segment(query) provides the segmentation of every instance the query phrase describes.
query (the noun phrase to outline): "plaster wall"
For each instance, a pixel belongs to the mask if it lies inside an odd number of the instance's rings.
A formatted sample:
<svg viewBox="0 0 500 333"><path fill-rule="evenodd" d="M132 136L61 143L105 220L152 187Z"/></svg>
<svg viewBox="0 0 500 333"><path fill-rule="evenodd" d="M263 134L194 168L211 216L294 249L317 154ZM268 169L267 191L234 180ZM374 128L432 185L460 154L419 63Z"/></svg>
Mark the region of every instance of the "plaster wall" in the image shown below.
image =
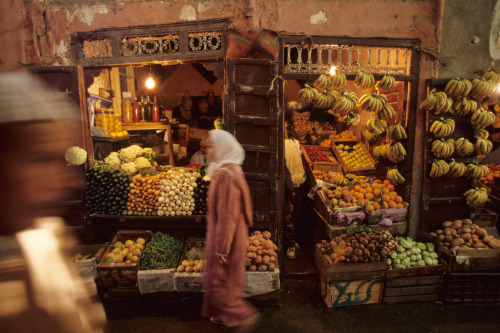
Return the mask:
<svg viewBox="0 0 500 333"><path fill-rule="evenodd" d="M500 44L498 44L500 23L500 0L478 0L474 1L464 0L445 1L443 21L441 51L439 57L439 77L443 78L460 77L472 78L475 72L481 72L485 69L490 68L500 69Z"/></svg>

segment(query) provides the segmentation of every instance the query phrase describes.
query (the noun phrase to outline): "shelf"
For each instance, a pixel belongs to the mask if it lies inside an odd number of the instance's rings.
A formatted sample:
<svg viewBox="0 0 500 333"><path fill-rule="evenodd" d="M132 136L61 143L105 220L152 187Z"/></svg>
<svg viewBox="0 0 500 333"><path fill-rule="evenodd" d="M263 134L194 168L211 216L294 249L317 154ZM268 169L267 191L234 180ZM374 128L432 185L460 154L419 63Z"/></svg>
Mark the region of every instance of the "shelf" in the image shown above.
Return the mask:
<svg viewBox="0 0 500 333"><path fill-rule="evenodd" d="M129 131L138 130L148 130L165 129L169 128L172 124L161 122L137 122L135 123L122 123L122 129L125 130Z"/></svg>
<svg viewBox="0 0 500 333"><path fill-rule="evenodd" d="M129 138L128 134L127 136L119 137L104 137L94 136L91 138L95 141L104 142L116 142L125 141L129 139Z"/></svg>
<svg viewBox="0 0 500 333"><path fill-rule="evenodd" d="M178 216L149 216L121 215L99 214L90 214L89 216L92 218L113 219L116 219L120 221L135 220L166 220L170 222L177 220L193 220L196 222L200 222L206 219L206 215L200 215Z"/></svg>

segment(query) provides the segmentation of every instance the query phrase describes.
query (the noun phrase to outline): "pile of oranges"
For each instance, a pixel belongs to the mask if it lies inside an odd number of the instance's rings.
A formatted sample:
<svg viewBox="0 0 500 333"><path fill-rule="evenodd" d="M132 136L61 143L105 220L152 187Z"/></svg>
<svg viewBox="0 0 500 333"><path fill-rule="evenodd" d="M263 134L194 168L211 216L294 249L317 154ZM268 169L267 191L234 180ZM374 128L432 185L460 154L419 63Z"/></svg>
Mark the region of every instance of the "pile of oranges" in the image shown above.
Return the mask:
<svg viewBox="0 0 500 333"><path fill-rule="evenodd" d="M338 187L334 190L327 190L326 193L334 208L340 208L358 206L364 206L365 210L369 212L380 209L395 208L406 208L408 205L399 194L395 191L395 187L387 180L376 180L372 182L367 182L363 179L359 179L357 184L351 187L348 186Z"/></svg>

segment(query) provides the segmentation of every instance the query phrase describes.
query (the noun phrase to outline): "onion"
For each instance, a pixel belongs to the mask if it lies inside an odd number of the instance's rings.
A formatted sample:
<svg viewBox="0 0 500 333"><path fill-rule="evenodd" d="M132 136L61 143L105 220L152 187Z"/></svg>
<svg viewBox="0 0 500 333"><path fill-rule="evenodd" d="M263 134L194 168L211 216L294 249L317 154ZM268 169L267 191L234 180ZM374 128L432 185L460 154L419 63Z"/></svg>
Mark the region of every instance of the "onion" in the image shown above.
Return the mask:
<svg viewBox="0 0 500 333"><path fill-rule="evenodd" d="M389 219L389 218L386 218L382 219L379 223L379 225L384 225L386 226L391 225L393 224L392 220Z"/></svg>

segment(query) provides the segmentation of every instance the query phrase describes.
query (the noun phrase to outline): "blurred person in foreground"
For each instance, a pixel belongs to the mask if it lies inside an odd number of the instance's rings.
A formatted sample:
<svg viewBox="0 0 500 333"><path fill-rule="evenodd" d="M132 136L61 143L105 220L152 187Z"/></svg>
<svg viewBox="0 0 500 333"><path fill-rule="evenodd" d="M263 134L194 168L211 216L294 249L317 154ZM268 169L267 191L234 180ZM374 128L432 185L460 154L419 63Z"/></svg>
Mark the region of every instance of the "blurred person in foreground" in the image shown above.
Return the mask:
<svg viewBox="0 0 500 333"><path fill-rule="evenodd" d="M248 228L253 225L251 199L248 186L241 168L245 155L243 148L231 134L222 130L211 130L209 134L210 153L214 156L214 162L207 167L207 175L212 179L207 199L207 225L205 251L205 264L203 283L203 296L202 315L209 318L212 322L225 325L233 332L249 332L254 329L260 316L256 309L243 299L245 266L248 240Z"/></svg>
<svg viewBox="0 0 500 333"><path fill-rule="evenodd" d="M77 241L64 225L57 202L66 199L68 194L83 185L83 172L77 168L66 165L65 152L77 142L77 136L81 131L77 108L63 93L55 92L33 77L22 73L0 73L0 152L1 156L0 171L0 205L2 213L0 227L0 326L4 332L104 332L105 316L103 308L97 299L94 281L82 279L75 271L70 260L70 251Z"/></svg>

